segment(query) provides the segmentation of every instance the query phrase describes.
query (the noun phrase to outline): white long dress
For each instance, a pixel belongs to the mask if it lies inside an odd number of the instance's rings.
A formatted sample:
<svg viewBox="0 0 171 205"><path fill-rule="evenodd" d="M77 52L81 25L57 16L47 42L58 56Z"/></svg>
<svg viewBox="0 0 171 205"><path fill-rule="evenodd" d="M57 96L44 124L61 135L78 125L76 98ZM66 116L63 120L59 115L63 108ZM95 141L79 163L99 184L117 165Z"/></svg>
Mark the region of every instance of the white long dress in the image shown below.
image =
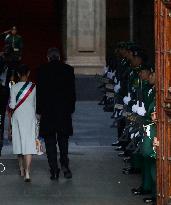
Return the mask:
<svg viewBox="0 0 171 205"><path fill-rule="evenodd" d="M35 86L31 93L19 108L16 109L12 116L12 135L13 153L16 154L20 154L24 155L29 154L36 154L36 146L35 142L36 136L36 88ZM12 86L10 93L10 103L9 105L11 109L14 109L16 105L16 97L19 91L23 86L26 82L18 82L18 83Z"/></svg>

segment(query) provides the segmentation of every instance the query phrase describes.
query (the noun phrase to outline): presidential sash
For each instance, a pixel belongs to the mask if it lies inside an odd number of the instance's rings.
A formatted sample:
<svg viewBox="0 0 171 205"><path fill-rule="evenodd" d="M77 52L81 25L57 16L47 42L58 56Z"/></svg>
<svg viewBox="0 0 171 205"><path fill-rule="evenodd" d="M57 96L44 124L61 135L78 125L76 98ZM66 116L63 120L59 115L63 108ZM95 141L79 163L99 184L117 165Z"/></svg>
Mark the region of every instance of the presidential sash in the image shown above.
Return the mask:
<svg viewBox="0 0 171 205"><path fill-rule="evenodd" d="M13 110L13 112L21 106L29 96L33 90L35 86L36 85L30 82L26 82L23 86L19 91L16 97L16 106Z"/></svg>

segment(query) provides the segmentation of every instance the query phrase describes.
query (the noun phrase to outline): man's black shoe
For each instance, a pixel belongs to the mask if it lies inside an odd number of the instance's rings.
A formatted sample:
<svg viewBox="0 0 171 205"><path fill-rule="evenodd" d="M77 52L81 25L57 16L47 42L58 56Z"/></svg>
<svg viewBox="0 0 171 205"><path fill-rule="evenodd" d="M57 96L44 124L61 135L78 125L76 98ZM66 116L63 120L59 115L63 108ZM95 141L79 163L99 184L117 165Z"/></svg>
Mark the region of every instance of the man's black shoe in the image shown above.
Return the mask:
<svg viewBox="0 0 171 205"><path fill-rule="evenodd" d="M100 105L105 105L104 101L101 101L97 104Z"/></svg>
<svg viewBox="0 0 171 205"><path fill-rule="evenodd" d="M50 179L53 180L58 180L59 178L60 169L56 170L58 171L54 171L50 170L50 175L51 173Z"/></svg>
<svg viewBox="0 0 171 205"><path fill-rule="evenodd" d="M139 174L140 172L140 170L138 169L133 168L129 167L131 168L124 168L122 171L122 173L127 175L130 174Z"/></svg>
<svg viewBox="0 0 171 205"><path fill-rule="evenodd" d="M125 152L123 152L125 151L121 152L117 155L120 157L125 157Z"/></svg>
<svg viewBox="0 0 171 205"><path fill-rule="evenodd" d="M130 162L131 161L131 157L129 156L125 157L124 157L123 161L126 163Z"/></svg>
<svg viewBox="0 0 171 205"><path fill-rule="evenodd" d="M147 197L149 198L145 198L143 199L144 203L148 203L147 204L151 203L155 203L156 201L157 200L153 197Z"/></svg>
<svg viewBox="0 0 171 205"><path fill-rule="evenodd" d="M120 146L120 142L118 141L114 142L113 141L112 146Z"/></svg>
<svg viewBox="0 0 171 205"><path fill-rule="evenodd" d="M132 188L131 191L132 193L140 191L142 191L142 187L141 186L137 188Z"/></svg>
<svg viewBox="0 0 171 205"><path fill-rule="evenodd" d="M124 151L124 148L121 146L118 147L114 150L119 151Z"/></svg>
<svg viewBox="0 0 171 205"><path fill-rule="evenodd" d="M107 105L103 108L104 112L113 112L113 106L107 106Z"/></svg>
<svg viewBox="0 0 171 205"><path fill-rule="evenodd" d="M65 167L62 167L62 170L64 174L64 178L69 179L73 178L72 177L72 173L70 169Z"/></svg>
<svg viewBox="0 0 171 205"><path fill-rule="evenodd" d="M138 187L140 188L135 189L137 188L131 190L131 192L135 195L144 195L151 194L151 191L145 191L141 188L143 187Z"/></svg>

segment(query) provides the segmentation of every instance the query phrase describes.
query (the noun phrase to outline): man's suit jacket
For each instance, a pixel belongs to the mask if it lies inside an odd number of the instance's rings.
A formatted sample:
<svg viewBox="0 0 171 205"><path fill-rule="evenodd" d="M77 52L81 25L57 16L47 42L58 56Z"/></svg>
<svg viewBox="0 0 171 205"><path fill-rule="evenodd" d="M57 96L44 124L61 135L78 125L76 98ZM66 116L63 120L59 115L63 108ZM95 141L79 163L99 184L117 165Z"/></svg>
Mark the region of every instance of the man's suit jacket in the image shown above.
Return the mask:
<svg viewBox="0 0 171 205"><path fill-rule="evenodd" d="M53 61L40 66L37 77L37 93L36 112L41 115L40 129L40 133L45 137L50 134L56 132L60 135L65 136L69 136L73 135L72 118L72 114L75 110L75 103L76 99L75 90L75 80L74 69L70 66L62 63L58 61Z"/></svg>

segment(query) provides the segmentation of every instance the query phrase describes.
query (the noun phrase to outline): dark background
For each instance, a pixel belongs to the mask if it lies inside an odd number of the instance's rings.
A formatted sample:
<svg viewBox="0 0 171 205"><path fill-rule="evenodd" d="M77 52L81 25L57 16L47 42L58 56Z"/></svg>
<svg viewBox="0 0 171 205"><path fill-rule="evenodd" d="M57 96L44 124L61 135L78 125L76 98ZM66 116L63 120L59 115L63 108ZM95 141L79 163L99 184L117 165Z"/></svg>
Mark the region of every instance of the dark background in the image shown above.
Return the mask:
<svg viewBox="0 0 171 205"><path fill-rule="evenodd" d="M154 64L154 0L134 0L134 41L140 45L143 49L145 49L149 57L149 61L153 64ZM107 44L106 48L107 56L112 55L113 49L117 42L120 41L128 41L129 39L129 0L106 0L107 4L107 22L106 20L107 27L107 33L106 44Z"/></svg>
<svg viewBox="0 0 171 205"><path fill-rule="evenodd" d="M21 0L6 0L4 1L0 1L0 32L10 29L14 25L16 25L19 31L19 33L23 38L24 43L23 54L23 62L29 65L33 71L35 70L38 65L46 60L46 52L49 47L55 47L53 46L59 47L62 52L62 24L63 20L62 19L63 5L62 5L64 1L58 0L60 1L54 0L31 0L27 1ZM3 43L1 40L0 44L0 48L2 51ZM34 76L35 72L32 72L32 77Z"/></svg>
<svg viewBox="0 0 171 205"><path fill-rule="evenodd" d="M19 28L19 34L23 37L24 43L23 62L31 66L32 71L32 76L34 79L35 71L39 64L46 61L46 52L49 47L55 46L59 47L62 53L62 57L64 58L66 31L66 0L31 0L27 1L21 0L6 0L4 1L0 1L0 32L7 30L15 25ZM113 54L114 48L118 41L129 41L129 0L106 0L106 16L107 14L106 23L107 26L106 31L106 55L108 56ZM146 51L151 62L154 63L154 10L153 6L154 2L153 0L134 0L134 41L141 45ZM2 51L3 43L1 40L0 45L0 49Z"/></svg>

